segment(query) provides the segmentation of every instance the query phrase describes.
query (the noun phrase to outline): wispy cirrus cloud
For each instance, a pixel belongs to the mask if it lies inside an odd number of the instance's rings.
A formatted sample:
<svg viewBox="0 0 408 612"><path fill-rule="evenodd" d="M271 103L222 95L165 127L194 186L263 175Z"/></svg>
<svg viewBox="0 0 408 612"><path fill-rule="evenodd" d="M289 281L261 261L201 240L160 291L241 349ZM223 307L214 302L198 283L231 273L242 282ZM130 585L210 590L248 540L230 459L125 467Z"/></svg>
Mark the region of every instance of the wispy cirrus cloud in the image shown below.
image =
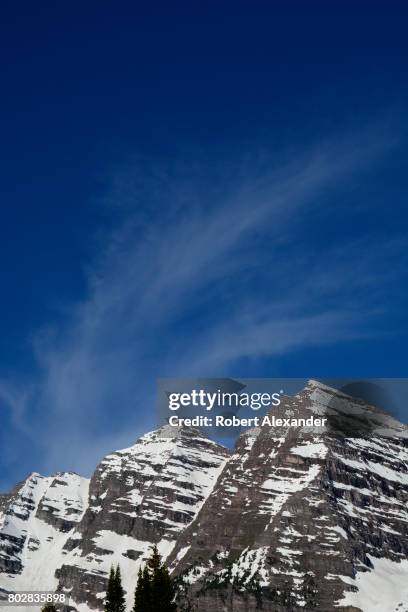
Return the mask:
<svg viewBox="0 0 408 612"><path fill-rule="evenodd" d="M38 376L17 410L43 455L42 467L46 470L71 469L88 473L103 453L132 442L147 426L153 425L154 382L157 376L198 376L235 374L240 359L268 359L300 349L351 340L375 332L376 317L385 305L377 286L391 281L386 272L400 251L397 240L390 238L378 252L376 241L363 233L344 237L340 244L325 243L314 232L325 232L329 208L336 205L335 192L351 182L389 148L389 140L371 142L367 134L360 138L322 143L312 152L303 152L284 164L248 163L218 173L213 182L193 164L181 172L161 171L143 187L137 166L120 177L108 199L117 206L123 204L122 221L107 237L88 272L88 292L80 303L72 304L62 328L44 330L35 336ZM344 215L352 215L352 209L344 205Z"/></svg>

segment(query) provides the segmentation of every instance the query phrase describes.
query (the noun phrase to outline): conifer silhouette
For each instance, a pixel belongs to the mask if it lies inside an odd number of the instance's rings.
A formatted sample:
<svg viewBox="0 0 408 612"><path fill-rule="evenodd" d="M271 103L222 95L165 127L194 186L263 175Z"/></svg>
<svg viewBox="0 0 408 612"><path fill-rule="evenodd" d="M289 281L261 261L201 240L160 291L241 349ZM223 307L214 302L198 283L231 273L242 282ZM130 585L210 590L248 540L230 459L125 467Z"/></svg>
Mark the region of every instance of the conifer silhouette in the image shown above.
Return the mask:
<svg viewBox="0 0 408 612"><path fill-rule="evenodd" d="M173 585L167 566L163 562L156 545L154 545L150 556L143 571L139 569L137 586L135 592L135 598L133 612L176 612L177 606L173 601L175 593Z"/></svg>

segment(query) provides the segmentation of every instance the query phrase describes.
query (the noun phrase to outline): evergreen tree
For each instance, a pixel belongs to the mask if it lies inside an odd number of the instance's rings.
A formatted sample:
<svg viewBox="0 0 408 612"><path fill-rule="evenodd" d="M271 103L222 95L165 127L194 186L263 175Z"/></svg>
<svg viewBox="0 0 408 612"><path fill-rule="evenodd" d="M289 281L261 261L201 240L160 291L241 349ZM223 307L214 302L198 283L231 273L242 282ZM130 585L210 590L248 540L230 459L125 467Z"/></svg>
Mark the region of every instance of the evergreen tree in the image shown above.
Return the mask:
<svg viewBox="0 0 408 612"><path fill-rule="evenodd" d="M173 601L175 593L173 584L166 566L162 561L161 555L159 553L156 545L154 544L151 555L147 562L147 565L144 572L149 579L150 585L150 608L146 607L146 612L156 612L160 610L160 612L176 612L177 608Z"/></svg>
<svg viewBox="0 0 408 612"><path fill-rule="evenodd" d="M134 601L133 612L144 612L145 599L144 596L142 584L143 579L143 575L141 567L139 567L138 575L137 584L135 591Z"/></svg>
<svg viewBox="0 0 408 612"><path fill-rule="evenodd" d="M161 556L158 551L157 545L152 546L152 552L150 557L147 562L147 566L150 572L151 577L153 578L156 573L160 568L162 565L162 560Z"/></svg>
<svg viewBox="0 0 408 612"><path fill-rule="evenodd" d="M115 571L112 565L110 571L108 581L104 608L105 612L116 612L115 603Z"/></svg>
<svg viewBox="0 0 408 612"><path fill-rule="evenodd" d="M162 564L155 573L152 579L152 590L153 610L159 610L162 612L176 612L177 608L175 603L173 603L175 592L172 581L170 577L169 572L165 564Z"/></svg>
<svg viewBox="0 0 408 612"><path fill-rule="evenodd" d="M115 603L114 612L125 612L126 605L125 604L125 592L122 586L121 577L120 567L118 563L116 570L114 574L114 599Z"/></svg>
<svg viewBox="0 0 408 612"><path fill-rule="evenodd" d="M131 612L177 612L177 606L173 601L175 594L175 589L167 568L163 562L156 545L153 545L152 552L143 570L139 568L137 585L135 591L134 606Z"/></svg>
<svg viewBox="0 0 408 612"><path fill-rule="evenodd" d="M146 566L142 572L141 568L139 569L137 586L135 592L135 598L134 603L133 612L154 612L152 608L151 601L151 586L150 575L147 567Z"/></svg>

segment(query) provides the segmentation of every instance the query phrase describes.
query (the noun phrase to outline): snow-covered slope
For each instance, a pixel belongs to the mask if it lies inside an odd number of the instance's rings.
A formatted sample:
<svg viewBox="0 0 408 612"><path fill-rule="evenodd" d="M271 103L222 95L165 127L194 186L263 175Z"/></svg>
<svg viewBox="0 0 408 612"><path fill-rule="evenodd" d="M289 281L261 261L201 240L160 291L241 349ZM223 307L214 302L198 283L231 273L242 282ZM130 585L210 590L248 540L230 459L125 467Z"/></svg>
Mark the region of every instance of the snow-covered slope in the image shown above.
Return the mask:
<svg viewBox="0 0 408 612"><path fill-rule="evenodd" d="M72 473L59 473L50 477L44 477L34 472L23 482L18 485L11 494L4 499L3 508L0 520L0 589L4 591L25 590L55 590L59 584L54 572L60 565L63 554L62 550L68 536L82 518L87 506L89 480Z"/></svg>

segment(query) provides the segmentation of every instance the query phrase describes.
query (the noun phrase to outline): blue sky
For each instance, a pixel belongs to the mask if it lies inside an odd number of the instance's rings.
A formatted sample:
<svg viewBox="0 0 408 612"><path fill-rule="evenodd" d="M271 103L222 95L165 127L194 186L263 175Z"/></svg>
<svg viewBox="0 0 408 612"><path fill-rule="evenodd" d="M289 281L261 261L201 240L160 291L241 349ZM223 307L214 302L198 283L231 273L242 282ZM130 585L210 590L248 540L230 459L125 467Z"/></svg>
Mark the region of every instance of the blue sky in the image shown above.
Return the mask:
<svg viewBox="0 0 408 612"><path fill-rule="evenodd" d="M65 468L88 473L105 452L128 444L154 424L154 387L157 376L312 377L406 377L407 307L407 78L406 4L394 3L252 2L98 3L26 3L4 7L1 21L2 63L1 129L0 350L0 489L5 489L33 469L45 473Z"/></svg>

